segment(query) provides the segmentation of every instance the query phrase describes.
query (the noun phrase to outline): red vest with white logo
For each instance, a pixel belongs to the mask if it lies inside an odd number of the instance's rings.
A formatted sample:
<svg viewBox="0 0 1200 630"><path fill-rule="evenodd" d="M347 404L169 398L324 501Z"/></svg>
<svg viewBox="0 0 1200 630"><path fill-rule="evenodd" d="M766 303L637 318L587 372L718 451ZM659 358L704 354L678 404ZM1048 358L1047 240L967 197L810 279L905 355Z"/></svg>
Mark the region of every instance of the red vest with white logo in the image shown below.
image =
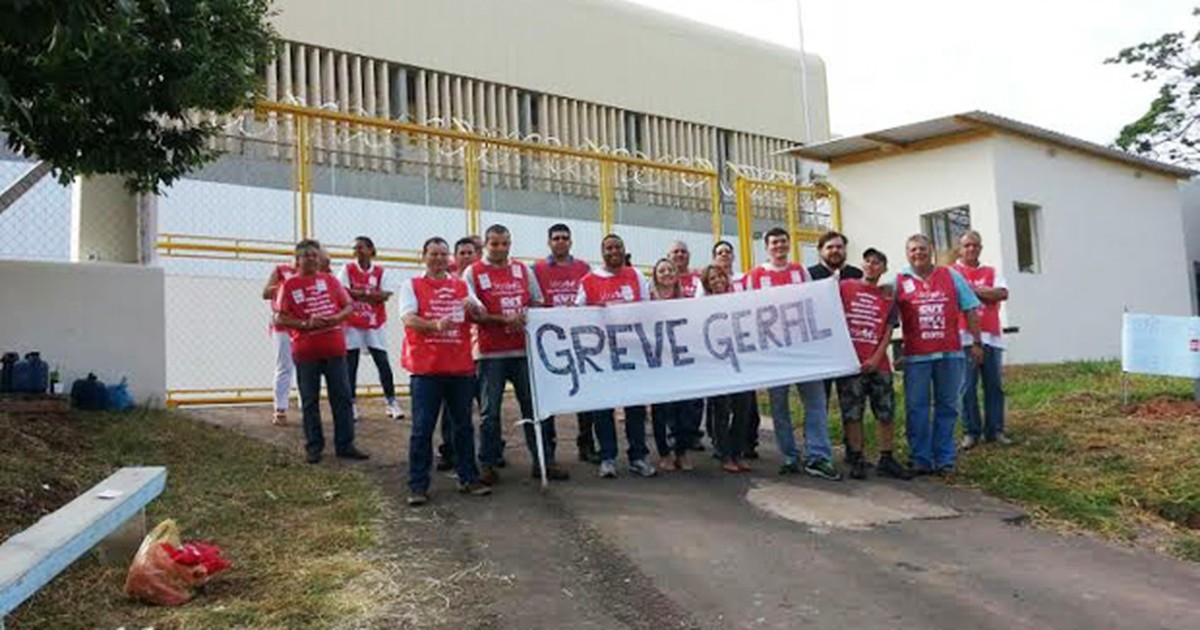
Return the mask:
<svg viewBox="0 0 1200 630"><path fill-rule="evenodd" d="M962 348L958 328L959 309L957 292L950 270L945 267L936 267L927 280L901 273L897 276L896 297L898 303L903 334L903 347L905 356L916 356L940 353L960 352Z"/></svg>
<svg viewBox="0 0 1200 630"><path fill-rule="evenodd" d="M455 324L444 331L422 333L410 327L405 327L405 340L402 356L402 366L413 375L474 376L475 364L472 356L470 326L465 313L465 305L468 295L467 283L455 276L450 275L442 279L416 277L411 280L418 307L416 315L427 320L449 319Z"/></svg>
<svg viewBox="0 0 1200 630"><path fill-rule="evenodd" d="M881 287L867 284L857 279L847 279L840 282L839 287L850 336L860 362L864 362L873 355L887 329L888 316L892 305L892 300L885 296ZM884 357L878 368L880 372L890 372L890 362L885 351Z"/></svg>
<svg viewBox="0 0 1200 630"><path fill-rule="evenodd" d="M591 270L586 262L579 260L572 260L565 264L552 264L543 258L535 263L534 272L545 301L545 305L552 307L569 306L573 305L578 292L581 280Z"/></svg>
<svg viewBox="0 0 1200 630"><path fill-rule="evenodd" d="M699 289L701 285L699 272L692 271L679 277L682 289L683 297L689 298L694 297L699 293Z"/></svg>
<svg viewBox="0 0 1200 630"><path fill-rule="evenodd" d="M382 327L385 323L387 318L386 306L382 303L374 304L355 300L353 313L347 322L348 326L360 329L374 329ZM382 291L382 280L384 269L378 265L372 265L369 271L363 271L355 260L346 266L350 288L369 293L377 294Z"/></svg>
<svg viewBox="0 0 1200 630"><path fill-rule="evenodd" d="M352 302L341 283L331 274L319 273L308 277L296 275L281 284L276 301L276 310L302 320L319 317L329 317L335 315ZM296 362L321 360L346 354L345 337L341 325L315 330L287 329L292 343L292 355Z"/></svg>
<svg viewBox="0 0 1200 630"><path fill-rule="evenodd" d="M611 277L590 273L583 278L581 282L586 298L587 305L597 305L626 302L635 302L643 300L646 296L641 296L641 279L638 272L630 267L622 267L620 271Z"/></svg>
<svg viewBox="0 0 1200 630"><path fill-rule="evenodd" d="M297 275L295 267L289 264L280 264L275 267L274 273L280 279L276 287L276 300L280 289L285 281ZM272 323L271 329L276 332L287 332L288 329ZM274 312L275 299L272 299L272 307Z"/></svg>
<svg viewBox="0 0 1200 630"><path fill-rule="evenodd" d="M525 274L524 265L513 260L503 266L494 266L478 260L471 267L475 293L487 312L493 315L510 315L522 312L532 303L529 279ZM478 324L480 355L501 352L523 351L525 347L525 337L523 329L511 330L501 324Z"/></svg>
<svg viewBox="0 0 1200 630"><path fill-rule="evenodd" d="M795 263L789 263L785 269L781 270L770 269L764 266L759 266L753 269L747 276L747 285L752 289L759 289L792 284L798 284L809 281L809 276L806 269Z"/></svg>
<svg viewBox="0 0 1200 630"><path fill-rule="evenodd" d="M990 288L994 286L996 273L993 267L981 265L977 267L970 267L961 263L956 263L954 267L972 287L983 287ZM980 319L980 326L981 332L998 336L1001 335L1000 302L994 303L984 303L978 311ZM968 329L967 320L965 314L960 314L959 321L959 329L964 331Z"/></svg>

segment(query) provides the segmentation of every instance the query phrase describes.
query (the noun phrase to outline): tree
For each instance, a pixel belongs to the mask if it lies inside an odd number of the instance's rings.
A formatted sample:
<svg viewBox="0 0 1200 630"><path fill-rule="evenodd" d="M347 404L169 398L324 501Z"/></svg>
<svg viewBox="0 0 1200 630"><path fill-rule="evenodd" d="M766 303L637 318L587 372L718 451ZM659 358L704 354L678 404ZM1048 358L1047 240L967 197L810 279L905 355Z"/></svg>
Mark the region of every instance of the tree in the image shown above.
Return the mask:
<svg viewBox="0 0 1200 630"><path fill-rule="evenodd" d="M1146 113L1122 129L1114 143L1121 149L1156 159L1193 167L1200 166L1200 129L1197 125L1200 113L1200 33L1188 36L1183 32L1165 33L1156 40L1123 49L1114 57L1107 59L1104 63L1129 65L1141 68L1132 76L1143 81L1160 83L1159 90ZM1193 16L1200 16L1200 8L1193 9Z"/></svg>
<svg viewBox="0 0 1200 630"><path fill-rule="evenodd" d="M251 106L262 85L262 70L273 56L275 34L268 21L271 0L0 0L0 130L7 135L7 146L22 155L41 159L52 165L59 181L66 184L78 175L121 174L131 192L155 191L218 156L207 142L221 131L202 114L234 112Z"/></svg>

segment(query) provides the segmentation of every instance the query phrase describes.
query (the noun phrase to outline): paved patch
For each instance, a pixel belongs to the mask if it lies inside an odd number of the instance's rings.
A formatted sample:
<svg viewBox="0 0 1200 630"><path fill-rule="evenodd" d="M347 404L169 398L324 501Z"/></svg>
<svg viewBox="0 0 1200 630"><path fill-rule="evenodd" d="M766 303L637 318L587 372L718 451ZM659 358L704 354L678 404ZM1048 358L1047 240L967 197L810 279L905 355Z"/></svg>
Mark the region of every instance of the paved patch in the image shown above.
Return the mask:
<svg viewBox="0 0 1200 630"><path fill-rule="evenodd" d="M840 492L793 485L785 483L758 480L746 494L746 500L755 507L776 516L809 526L819 533L835 529L862 530L876 526L919 519L937 519L958 517L960 512L943 505L935 504L917 495L891 485L850 483L838 484Z"/></svg>

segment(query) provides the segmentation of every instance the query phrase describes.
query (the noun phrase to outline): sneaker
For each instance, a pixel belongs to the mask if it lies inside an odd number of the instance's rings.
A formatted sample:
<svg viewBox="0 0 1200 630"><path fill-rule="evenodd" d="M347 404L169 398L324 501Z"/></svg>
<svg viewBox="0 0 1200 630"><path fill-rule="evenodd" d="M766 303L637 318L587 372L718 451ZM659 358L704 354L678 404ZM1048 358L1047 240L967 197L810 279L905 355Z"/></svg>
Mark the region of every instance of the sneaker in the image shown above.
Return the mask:
<svg viewBox="0 0 1200 630"><path fill-rule="evenodd" d="M336 456L341 459L346 459L359 461L371 459L369 455L359 450L355 446L351 446L346 449L337 453Z"/></svg>
<svg viewBox="0 0 1200 630"><path fill-rule="evenodd" d="M407 499L408 506L415 507L425 505L429 500L429 495L425 493L410 493Z"/></svg>
<svg viewBox="0 0 1200 630"><path fill-rule="evenodd" d="M310 452L306 454L306 462L309 464L317 464L321 462L322 458L322 454L319 452Z"/></svg>
<svg viewBox="0 0 1200 630"><path fill-rule="evenodd" d="M570 476L568 471L557 464L549 464L546 468L546 476L548 481L562 481L569 480ZM531 478L536 479L541 479L541 468L535 464L531 466Z"/></svg>
<svg viewBox="0 0 1200 630"><path fill-rule="evenodd" d="M684 471L693 471L695 468L689 459L686 453L684 453L677 458L677 462L679 470Z"/></svg>
<svg viewBox="0 0 1200 630"><path fill-rule="evenodd" d="M995 437L990 441L992 441L1002 446L1011 446L1014 442L1003 433L997 433Z"/></svg>
<svg viewBox="0 0 1200 630"><path fill-rule="evenodd" d="M867 471L868 467L866 460L860 457L851 461L849 474L850 478L857 480L866 480L868 477Z"/></svg>
<svg viewBox="0 0 1200 630"><path fill-rule="evenodd" d="M458 485L458 491L463 494L468 494L474 496L490 496L493 490L488 486L478 482L460 483Z"/></svg>
<svg viewBox="0 0 1200 630"><path fill-rule="evenodd" d="M402 420L406 417L404 411L398 403L397 401L393 400L387 403L387 414L390 419L398 421Z"/></svg>
<svg viewBox="0 0 1200 630"><path fill-rule="evenodd" d="M486 486L491 486L499 482L499 474L494 467L490 465L483 465L480 469L479 483L480 483Z"/></svg>
<svg viewBox="0 0 1200 630"><path fill-rule="evenodd" d="M272 424L275 426L285 426L287 423L287 414L286 410L276 410L273 415L272 420Z"/></svg>
<svg viewBox="0 0 1200 630"><path fill-rule="evenodd" d="M878 475L906 481L913 478L913 473L902 465L892 457L881 457L875 468Z"/></svg>
<svg viewBox="0 0 1200 630"><path fill-rule="evenodd" d="M843 477L831 460L816 460L805 464L804 468L804 472L809 475L815 477L835 481L841 481Z"/></svg>
<svg viewBox="0 0 1200 630"><path fill-rule="evenodd" d="M728 461L723 463L721 467L722 470L729 473L738 473L743 472L740 466L736 462Z"/></svg>
<svg viewBox="0 0 1200 630"><path fill-rule="evenodd" d="M352 419L356 420L356 422L359 418L359 416L356 402L352 402Z"/></svg>
<svg viewBox="0 0 1200 630"><path fill-rule="evenodd" d="M611 460L605 460L599 463L599 476L602 478L616 478L617 476L615 461Z"/></svg>
<svg viewBox="0 0 1200 630"><path fill-rule="evenodd" d="M643 477L653 477L658 473L654 466L644 459L640 459L629 462L629 469L632 474Z"/></svg>
<svg viewBox="0 0 1200 630"><path fill-rule="evenodd" d="M668 455L659 459L658 468L664 471L675 471L679 469L678 463L676 457L672 455Z"/></svg>
<svg viewBox="0 0 1200 630"><path fill-rule="evenodd" d="M965 435L961 440L959 446L960 450L967 451L972 449L978 444L978 439L970 435Z"/></svg>
<svg viewBox="0 0 1200 630"><path fill-rule="evenodd" d="M456 466L454 460L451 458L439 456L436 463L436 471L442 472L454 470Z"/></svg>
<svg viewBox="0 0 1200 630"><path fill-rule="evenodd" d="M800 466L795 462L786 462L780 466L778 473L780 475L800 474Z"/></svg>

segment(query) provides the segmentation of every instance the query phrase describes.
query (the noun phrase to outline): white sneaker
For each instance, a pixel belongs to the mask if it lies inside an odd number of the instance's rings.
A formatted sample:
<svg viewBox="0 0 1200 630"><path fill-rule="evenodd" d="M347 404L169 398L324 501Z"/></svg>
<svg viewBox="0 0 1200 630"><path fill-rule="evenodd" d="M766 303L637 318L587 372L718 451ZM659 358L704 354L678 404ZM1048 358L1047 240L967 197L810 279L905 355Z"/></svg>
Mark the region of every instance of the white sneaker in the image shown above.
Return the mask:
<svg viewBox="0 0 1200 630"><path fill-rule="evenodd" d="M611 460L605 460L600 463L599 470L599 476L602 478L615 478L617 474L615 461Z"/></svg>
<svg viewBox="0 0 1200 630"><path fill-rule="evenodd" d="M1003 433L997 433L993 441L998 444L1002 446L1010 446L1014 442Z"/></svg>
<svg viewBox="0 0 1200 630"><path fill-rule="evenodd" d="M403 420L405 417L405 413L397 401L393 400L387 403L387 413L390 419L395 420Z"/></svg>
<svg viewBox="0 0 1200 630"><path fill-rule="evenodd" d="M654 477L657 473L656 468L645 459L630 461L629 469L632 474L643 477Z"/></svg>
<svg viewBox="0 0 1200 630"><path fill-rule="evenodd" d="M969 435L965 435L961 440L959 446L960 450L966 451L970 450L976 446L977 442L976 438Z"/></svg>
<svg viewBox="0 0 1200 630"><path fill-rule="evenodd" d="M359 418L359 416L357 407L356 403L352 403L352 417L356 422Z"/></svg>

